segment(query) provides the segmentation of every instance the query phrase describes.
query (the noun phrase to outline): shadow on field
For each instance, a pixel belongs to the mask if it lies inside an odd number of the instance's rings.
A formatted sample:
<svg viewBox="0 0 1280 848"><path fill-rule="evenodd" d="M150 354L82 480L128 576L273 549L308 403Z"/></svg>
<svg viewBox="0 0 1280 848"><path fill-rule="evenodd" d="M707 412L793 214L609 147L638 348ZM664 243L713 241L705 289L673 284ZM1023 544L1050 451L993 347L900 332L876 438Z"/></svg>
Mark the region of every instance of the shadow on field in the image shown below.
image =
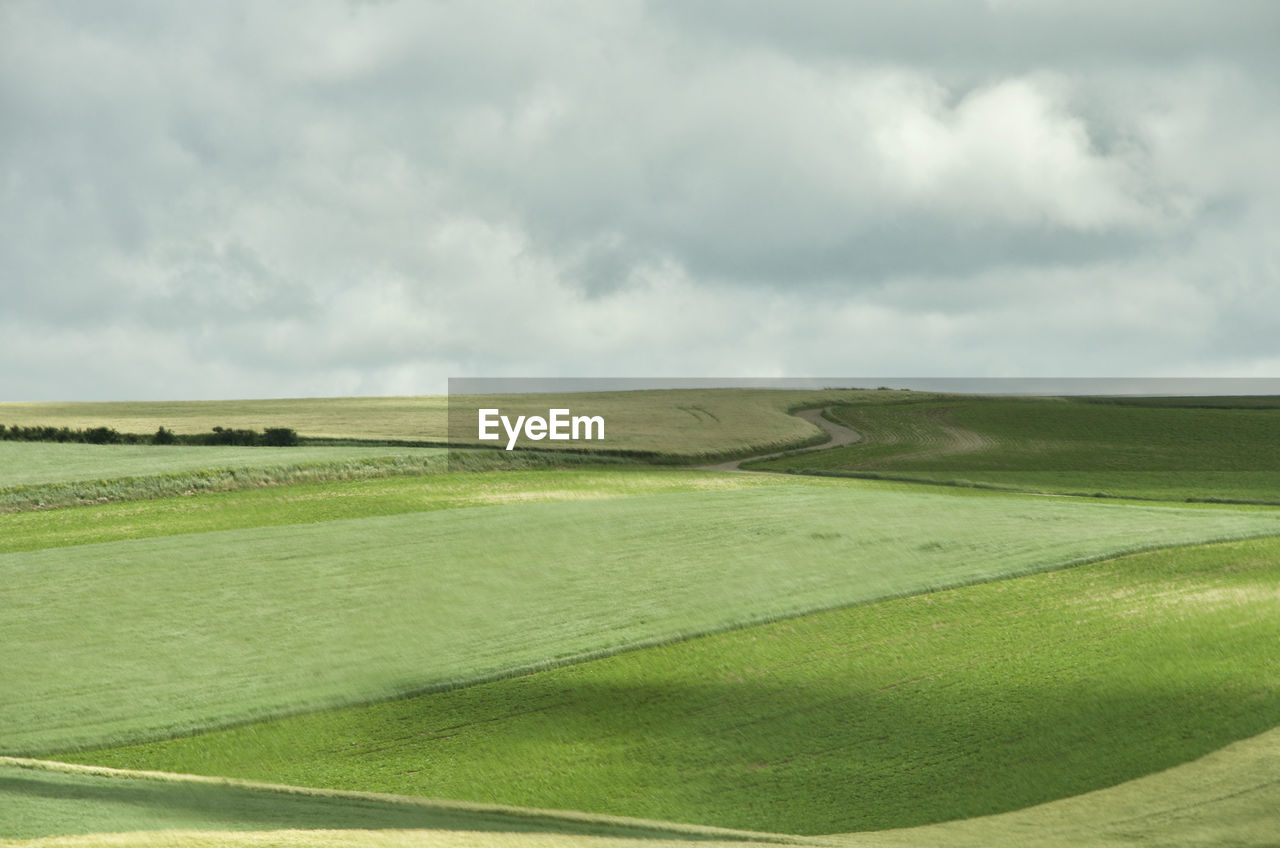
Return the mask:
<svg viewBox="0 0 1280 848"><path fill-rule="evenodd" d="M662 838L699 839L699 835L560 819L550 816L504 814L497 812L452 810L413 804L346 797L321 797L227 785L145 780L0 767L0 839L179 828L215 830L327 829L426 829L504 832L534 832Z"/></svg>
<svg viewBox="0 0 1280 848"><path fill-rule="evenodd" d="M427 708L419 720L404 714L397 719L398 739L369 743L382 760L449 763L448 769L423 771L421 785L445 796L564 808L773 832L813 834L897 828L1005 812L1106 787L1184 763L1280 724L1280 696L1241 688L1233 693L1172 682L1133 683L1104 674L1039 685L1016 685L994 670L969 671L969 681L943 669L908 679L870 680L849 689L816 681L775 683L764 679L672 685L557 685L543 675L526 679L518 697L454 724ZM474 786L487 785L492 796L476 796Z"/></svg>

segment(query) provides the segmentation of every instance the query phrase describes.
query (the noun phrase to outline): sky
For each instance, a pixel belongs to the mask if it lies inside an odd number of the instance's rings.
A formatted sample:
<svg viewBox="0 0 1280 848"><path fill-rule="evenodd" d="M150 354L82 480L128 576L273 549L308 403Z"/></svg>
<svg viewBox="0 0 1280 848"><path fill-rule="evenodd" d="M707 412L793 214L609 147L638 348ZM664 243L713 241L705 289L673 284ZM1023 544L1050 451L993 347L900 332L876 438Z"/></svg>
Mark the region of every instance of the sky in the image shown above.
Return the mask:
<svg viewBox="0 0 1280 848"><path fill-rule="evenodd" d="M107 400L437 394L455 377L1280 377L1280 4L1270 0L949 0L734 2L727 0L545 0L117 2L0 1L0 400Z"/></svg>

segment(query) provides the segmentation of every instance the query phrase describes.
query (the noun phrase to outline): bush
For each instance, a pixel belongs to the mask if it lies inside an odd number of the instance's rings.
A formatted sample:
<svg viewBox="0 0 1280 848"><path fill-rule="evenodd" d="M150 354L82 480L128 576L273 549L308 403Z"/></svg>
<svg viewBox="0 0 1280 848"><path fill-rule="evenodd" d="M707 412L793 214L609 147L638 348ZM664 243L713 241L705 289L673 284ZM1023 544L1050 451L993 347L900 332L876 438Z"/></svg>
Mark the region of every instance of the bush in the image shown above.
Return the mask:
<svg viewBox="0 0 1280 848"><path fill-rule="evenodd" d="M85 443L94 444L117 444L121 442L121 434L113 428L103 426L88 429L83 431L82 435L82 439Z"/></svg>
<svg viewBox="0 0 1280 848"><path fill-rule="evenodd" d="M160 426L156 433L152 436L151 443L157 445L170 445L175 444L177 440L174 433L163 426Z"/></svg>
<svg viewBox="0 0 1280 848"><path fill-rule="evenodd" d="M291 428L267 428L264 432L262 442L263 445L280 447L297 446L299 443L299 438L297 432Z"/></svg>
<svg viewBox="0 0 1280 848"><path fill-rule="evenodd" d="M215 426L211 435L206 443L213 445L255 446L259 444L259 435L256 431L249 429L241 429L223 428L219 426Z"/></svg>

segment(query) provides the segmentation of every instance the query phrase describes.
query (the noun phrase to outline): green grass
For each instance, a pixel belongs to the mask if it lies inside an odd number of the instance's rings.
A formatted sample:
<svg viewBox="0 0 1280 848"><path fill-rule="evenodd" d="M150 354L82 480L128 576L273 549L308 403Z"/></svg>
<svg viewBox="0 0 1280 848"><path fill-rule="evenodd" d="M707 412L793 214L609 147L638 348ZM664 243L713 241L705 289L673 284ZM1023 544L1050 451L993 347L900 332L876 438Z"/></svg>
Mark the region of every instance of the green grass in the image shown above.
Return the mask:
<svg viewBox="0 0 1280 848"><path fill-rule="evenodd" d="M752 475L716 475L698 471L621 466L615 468L466 472L340 480L220 491L203 491L190 496L98 504L72 509L31 510L0 516L0 553L244 528L287 525L478 506L544 501L589 500L660 493L734 489L776 484L771 478Z"/></svg>
<svg viewBox="0 0 1280 848"><path fill-rule="evenodd" d="M0 845L7 839L31 839L53 835L129 833L173 830L212 831L225 840L234 841L234 831L331 830L394 830L425 829L471 833L546 833L558 836L608 835L696 844L730 835L703 829L526 810L434 803L420 799L383 797L362 793L315 792L293 787L149 774L125 773L35 761L0 760Z"/></svg>
<svg viewBox="0 0 1280 848"><path fill-rule="evenodd" d="M845 844L862 848L920 848L945 845L954 848L1130 848L1134 846L1273 847L1277 844L1277 812L1280 808L1280 782L1275 764L1280 760L1280 727L1228 746L1193 762L1110 788L1006 814L916 828L868 834L851 834Z"/></svg>
<svg viewBox="0 0 1280 848"><path fill-rule="evenodd" d="M1061 566L1126 550L1280 532L1280 515L1270 511L1080 503L980 493L917 491L865 482L778 478L778 485L595 500L492 506L150 538L0 555L0 664L8 678L0 702L0 750L15 753L183 732L206 726L456 684L591 654L813 610Z"/></svg>
<svg viewBox="0 0 1280 848"><path fill-rule="evenodd" d="M343 447L279 448L108 446L0 442L0 458L9 460L10 477L40 481L0 487L0 513L102 504L297 484L405 476L440 475L445 471L460 472L630 465L627 460L612 457L531 451L449 450L434 448ZM102 476L84 478L98 462ZM112 476L127 471L130 476Z"/></svg>
<svg viewBox="0 0 1280 848"><path fill-rule="evenodd" d="M846 405L832 409L834 417L863 434L864 442L852 446L790 457L749 466L763 469L844 473L998 486L1017 489L1091 495L1104 494L1161 499L1209 499L1280 503L1280 409L1271 407L1207 408L1096 402L1068 399L953 398L948 400L882 405Z"/></svg>
<svg viewBox="0 0 1280 848"><path fill-rule="evenodd" d="M93 832L87 835L12 842L0 835L0 845L48 848L105 848L119 846L162 848L423 848L657 848L661 846L743 846L751 843L729 837L706 842L709 832L649 823L657 838L641 838L645 825L616 829L619 822L576 814L546 814L535 811L475 809L464 805L425 802L418 799L338 795L296 788L248 786L258 797L243 797L198 779L124 773L101 774L81 767L46 764L40 771L73 770L82 777L65 783L29 768L0 768L6 782L0 797L0 821L8 825L3 834L49 834ZM914 828L813 838L791 837L786 842L842 848L1129 848L1136 846L1275 846L1276 810L1280 808L1280 784L1274 766L1280 754L1280 728L1227 746L1195 761L1109 788L1015 812ZM254 817L261 808L315 812L300 816L296 826L303 829L324 821L362 821L367 829L408 818L403 810L392 810L385 819L369 815L373 804L431 806L437 814L457 816L431 830L244 830L281 820L279 810L268 823ZM626 832L631 838L580 835L584 825L602 832ZM185 819L187 830L137 830L144 822L170 829ZM177 791L151 788L158 779L184 783ZM280 795L308 796L294 803Z"/></svg>
<svg viewBox="0 0 1280 848"><path fill-rule="evenodd" d="M617 468L558 470L597 458L454 451L474 473L445 473L441 453L392 447L280 451L293 465L265 461L264 449L205 448L211 460L171 469L162 447L127 456L94 446L1 444L0 509L83 502L91 506L0 514L0 752L46 753L116 745L98 756L207 772L614 812L814 833L980 815L964 821L827 838L823 845L1173 844L1273 844L1280 787L1274 775L1277 730L1176 765L1277 724L1277 539L1173 550L1097 564L1114 552L1279 533L1273 510L1086 502L888 483ZM803 444L816 434L788 410L832 403L870 438L859 447L781 460L781 467L1081 494L1280 502L1276 399L999 400L881 393L697 391L484 399L521 412L591 400L621 440L602 447L682 462ZM551 814L486 810L385 798L333 798L282 790L0 765L0 835L76 833L179 827L120 838L145 844L622 844L621 835L688 838L659 824L618 831L613 820L566 827ZM290 426L309 436L423 441L445 437L443 397L152 404L0 405L0 421L130 429ZM119 745L202 732L125 751ZM212 468L240 449L242 465Z"/></svg>
<svg viewBox="0 0 1280 848"><path fill-rule="evenodd" d="M135 478L233 468L263 468L364 460L391 457L431 458L442 467L446 450L425 448L316 447L305 446L285 448L213 446L93 445L83 444L0 441L0 489L51 483L61 483L131 477Z"/></svg>
<svg viewBox="0 0 1280 848"><path fill-rule="evenodd" d="M293 718L191 738L80 755L92 763L655 818L747 829L809 834L884 829L999 813L1095 790L1181 764L1280 724L1280 539L1147 553L1072 569L812 615L445 693Z"/></svg>

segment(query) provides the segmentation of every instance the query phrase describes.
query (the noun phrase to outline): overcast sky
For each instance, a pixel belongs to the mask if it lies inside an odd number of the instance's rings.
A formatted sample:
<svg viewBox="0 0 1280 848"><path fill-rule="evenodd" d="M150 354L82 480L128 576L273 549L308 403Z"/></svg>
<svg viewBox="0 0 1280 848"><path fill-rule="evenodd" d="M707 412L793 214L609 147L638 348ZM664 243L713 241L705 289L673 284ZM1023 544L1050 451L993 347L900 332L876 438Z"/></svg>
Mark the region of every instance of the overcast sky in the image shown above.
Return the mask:
<svg viewBox="0 0 1280 848"><path fill-rule="evenodd" d="M1280 4L1271 0L1128 2L1109 0L947 0L736 2L721 0L469 2L64 2L0 0L0 400L156 399L437 393L461 376L1280 376Z"/></svg>

